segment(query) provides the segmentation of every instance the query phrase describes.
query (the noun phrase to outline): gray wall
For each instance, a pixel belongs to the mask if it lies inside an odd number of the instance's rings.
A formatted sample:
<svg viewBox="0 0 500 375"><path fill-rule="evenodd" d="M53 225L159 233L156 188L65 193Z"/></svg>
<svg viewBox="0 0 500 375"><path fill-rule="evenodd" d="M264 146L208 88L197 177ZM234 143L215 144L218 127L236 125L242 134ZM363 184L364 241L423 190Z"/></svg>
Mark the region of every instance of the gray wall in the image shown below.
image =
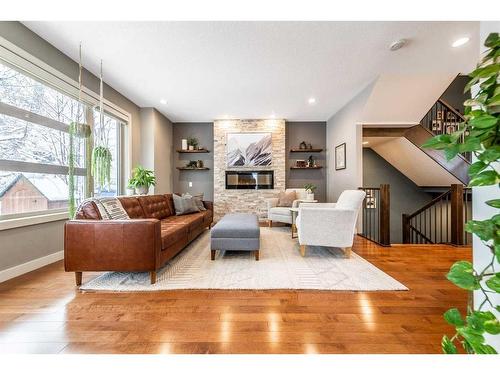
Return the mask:
<svg viewBox="0 0 500 375"><path fill-rule="evenodd" d="M23 263L63 250L63 236L64 220L0 231L0 271ZM6 39L74 80L78 80L78 64L40 37L18 22L8 21L10 22L0 22L0 36ZM132 165L139 163L140 157L140 134L139 107L128 99L106 84L104 90L104 97L131 114L132 118L130 126L132 126ZM85 71L83 79L85 86L98 93L99 81L96 77Z"/></svg>
<svg viewBox="0 0 500 375"><path fill-rule="evenodd" d="M416 185L370 148L363 148L363 186L368 187L376 187L382 184L390 184L390 207L391 243L402 243L402 221L401 217L403 213L411 213L421 207L432 199L431 195L424 192Z"/></svg>
<svg viewBox="0 0 500 375"><path fill-rule="evenodd" d="M174 168L184 166L191 160L203 160L204 166L211 169L207 171L181 171L174 169L173 174L173 191L179 193L188 192L193 194L204 193L204 199L213 201L214 180L213 177L213 160L214 156L213 143L214 136L213 129L213 123L173 123L173 150L181 149L181 140L191 136L196 137L199 141L199 146L208 149L210 153L185 154L174 152ZM192 187L187 186L192 181Z"/></svg>
<svg viewBox="0 0 500 375"><path fill-rule="evenodd" d="M464 93L464 89L466 85L470 79L470 77L461 75L456 77L440 98L449 104L454 108L459 110L460 113L464 113L464 107L463 105L464 101L470 98L470 92Z"/></svg>
<svg viewBox="0 0 500 375"><path fill-rule="evenodd" d="M286 122L286 167L286 188L303 188L306 183L311 183L317 186L315 194L315 199L325 203L326 198L326 122ZM295 165L295 160L307 160L311 154L316 159L318 164L323 166L323 169L311 170L290 170L290 166ZM313 148L321 148L324 150L320 153L291 153L290 148L298 148L302 141L312 144Z"/></svg>

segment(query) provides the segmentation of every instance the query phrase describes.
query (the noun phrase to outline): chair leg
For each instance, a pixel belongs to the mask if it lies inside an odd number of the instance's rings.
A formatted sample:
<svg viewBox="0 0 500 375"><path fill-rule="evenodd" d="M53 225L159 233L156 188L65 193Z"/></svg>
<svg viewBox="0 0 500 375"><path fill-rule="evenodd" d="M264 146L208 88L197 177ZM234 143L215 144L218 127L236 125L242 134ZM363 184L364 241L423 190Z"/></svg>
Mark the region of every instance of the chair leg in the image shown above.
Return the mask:
<svg viewBox="0 0 500 375"><path fill-rule="evenodd" d="M351 247L345 247L347 248L343 248L344 253L346 258L350 258L351 256Z"/></svg>
<svg viewBox="0 0 500 375"><path fill-rule="evenodd" d="M216 250L211 250L211 260L214 261L215 259L216 254Z"/></svg>
<svg viewBox="0 0 500 375"><path fill-rule="evenodd" d="M260 250L256 250L255 253L255 260L258 261L259 261L260 257Z"/></svg>
<svg viewBox="0 0 500 375"><path fill-rule="evenodd" d="M82 283L82 272L75 272L75 278L76 286L80 286Z"/></svg>
<svg viewBox="0 0 500 375"><path fill-rule="evenodd" d="M268 223L269 227L272 227L272 220L268 220Z"/></svg>
<svg viewBox="0 0 500 375"><path fill-rule="evenodd" d="M150 274L150 278L151 284L155 284L156 282L157 275L156 271L151 271Z"/></svg>
<svg viewBox="0 0 500 375"><path fill-rule="evenodd" d="M300 253L302 257L304 257L306 253L306 246L304 245L300 245Z"/></svg>

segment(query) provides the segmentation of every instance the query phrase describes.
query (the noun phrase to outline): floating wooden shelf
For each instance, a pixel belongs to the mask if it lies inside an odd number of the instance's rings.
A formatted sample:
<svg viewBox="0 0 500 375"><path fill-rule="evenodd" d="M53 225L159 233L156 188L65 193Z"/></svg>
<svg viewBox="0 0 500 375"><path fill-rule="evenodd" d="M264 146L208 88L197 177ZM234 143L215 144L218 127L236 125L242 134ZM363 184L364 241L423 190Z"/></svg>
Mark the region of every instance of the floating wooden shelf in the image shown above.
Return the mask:
<svg viewBox="0 0 500 375"><path fill-rule="evenodd" d="M175 167L179 170L186 171L205 171L210 169L207 167L199 168L183 167Z"/></svg>
<svg viewBox="0 0 500 375"><path fill-rule="evenodd" d="M210 151L206 149L191 150L187 150L177 149L179 150L175 150L179 153L207 153Z"/></svg>
<svg viewBox="0 0 500 375"><path fill-rule="evenodd" d="M293 166L289 168L292 169L299 169L303 170L308 169L320 169L324 168L322 166L306 167L299 167Z"/></svg>
<svg viewBox="0 0 500 375"><path fill-rule="evenodd" d="M289 151L292 152L321 152L324 150L320 148L306 149L293 148Z"/></svg>

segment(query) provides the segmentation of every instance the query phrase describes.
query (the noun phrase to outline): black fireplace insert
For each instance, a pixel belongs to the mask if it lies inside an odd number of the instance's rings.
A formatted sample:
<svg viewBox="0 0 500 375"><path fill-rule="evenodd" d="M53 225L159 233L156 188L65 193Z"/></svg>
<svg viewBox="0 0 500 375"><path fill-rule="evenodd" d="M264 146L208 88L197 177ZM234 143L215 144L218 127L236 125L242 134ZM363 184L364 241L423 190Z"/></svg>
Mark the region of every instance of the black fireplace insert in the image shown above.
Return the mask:
<svg viewBox="0 0 500 375"><path fill-rule="evenodd" d="M253 190L270 189L274 189L274 171L266 170L261 170L259 171L226 171L225 179L225 183L226 189L249 189Z"/></svg>

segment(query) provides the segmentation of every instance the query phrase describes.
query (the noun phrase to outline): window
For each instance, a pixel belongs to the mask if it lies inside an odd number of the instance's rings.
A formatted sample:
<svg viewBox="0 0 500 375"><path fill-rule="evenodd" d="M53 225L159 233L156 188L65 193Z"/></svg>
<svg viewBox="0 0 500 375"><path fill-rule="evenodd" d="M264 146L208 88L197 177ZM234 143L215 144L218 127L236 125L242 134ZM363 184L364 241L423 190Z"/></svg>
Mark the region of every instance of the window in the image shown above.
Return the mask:
<svg viewBox="0 0 500 375"><path fill-rule="evenodd" d="M68 167L70 142L69 131L69 124L74 121L93 123L95 127L93 137L97 144L109 147L113 157L110 184L102 189L95 188L95 195L117 195L120 191L120 147L122 136L122 126L126 123L107 113L104 116L104 124L99 124L99 112L90 105L86 105L46 83L34 78L20 69L14 68L0 60L0 219L5 219L35 214L66 211L68 207ZM92 193L86 183L88 151L86 147L89 138L74 137L75 161L75 194L76 204Z"/></svg>

